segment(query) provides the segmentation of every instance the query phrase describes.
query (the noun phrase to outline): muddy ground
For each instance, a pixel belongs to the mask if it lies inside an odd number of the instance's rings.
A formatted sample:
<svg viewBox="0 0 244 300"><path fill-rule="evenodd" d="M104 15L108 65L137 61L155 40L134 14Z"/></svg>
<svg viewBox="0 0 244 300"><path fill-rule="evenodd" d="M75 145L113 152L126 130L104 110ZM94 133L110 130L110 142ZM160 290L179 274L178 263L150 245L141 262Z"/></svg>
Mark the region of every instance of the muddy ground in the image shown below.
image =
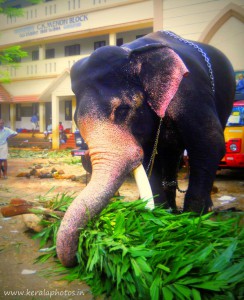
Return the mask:
<svg viewBox="0 0 244 300"><path fill-rule="evenodd" d="M16 300L21 299L82 299L84 300L93 299L90 289L85 283L76 281L77 282L68 283L58 278L47 278L43 277L43 271L50 267L56 267L52 261L44 264L35 264L33 260L40 255L38 241L30 239L32 235L23 221L22 215L9 218L3 218L0 214L0 299L12 299ZM87 176L81 165L73 164L67 164L71 159L55 158L10 158L9 162L8 180L0 179L0 205L8 204L11 199L16 198L20 198L31 201L38 201L43 198L47 199L64 192L71 193L77 193L83 189L87 182ZM216 188L213 198L215 207L223 207L228 208L233 207L237 209L244 209L244 170L238 171L223 170L218 173L215 183ZM58 171L62 170L65 175L74 175L77 181L69 179L58 179L48 178L42 179L32 176L30 178L24 177L15 177L19 174L28 172L38 165L43 169L40 170L51 170L54 168ZM126 197L125 199L132 200L138 198L138 193L133 179L129 176L126 181L120 189L120 194ZM179 185L181 189L186 189L188 183L184 170L179 173ZM181 193L177 193L177 204L181 208L184 195Z"/></svg>

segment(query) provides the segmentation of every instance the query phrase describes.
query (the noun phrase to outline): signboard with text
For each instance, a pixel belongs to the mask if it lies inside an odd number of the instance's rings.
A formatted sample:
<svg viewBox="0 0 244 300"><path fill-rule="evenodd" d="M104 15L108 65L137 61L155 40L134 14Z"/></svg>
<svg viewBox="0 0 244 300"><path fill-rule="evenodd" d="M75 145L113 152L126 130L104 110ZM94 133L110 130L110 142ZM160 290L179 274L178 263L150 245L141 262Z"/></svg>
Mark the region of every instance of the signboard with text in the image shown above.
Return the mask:
<svg viewBox="0 0 244 300"><path fill-rule="evenodd" d="M32 37L48 33L63 31L73 29L78 27L82 27L82 23L86 21L88 21L88 19L87 15L77 15L79 16L75 16L67 18L50 21L24 27L18 28L13 31L15 35L17 35L19 38Z"/></svg>

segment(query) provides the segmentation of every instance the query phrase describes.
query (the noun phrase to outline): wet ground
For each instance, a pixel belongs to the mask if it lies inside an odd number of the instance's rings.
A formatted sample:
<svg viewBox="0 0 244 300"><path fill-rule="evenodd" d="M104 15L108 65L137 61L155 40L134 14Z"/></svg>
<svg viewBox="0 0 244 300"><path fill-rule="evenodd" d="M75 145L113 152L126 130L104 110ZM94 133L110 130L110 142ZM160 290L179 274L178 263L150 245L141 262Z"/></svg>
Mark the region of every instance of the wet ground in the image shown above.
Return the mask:
<svg viewBox="0 0 244 300"><path fill-rule="evenodd" d="M0 215L0 299L12 299L16 300L21 299L84 299L82 300L94 299L88 286L81 282L77 282L68 283L57 278L47 278L43 277L42 271L50 267L55 267L54 263L50 262L43 264L34 264L34 259L40 255L38 241L31 239L31 234L23 221L22 215L9 218L4 218ZM9 165L8 180L0 179L0 205L8 204L11 199L16 198L20 198L31 201L38 201L44 198L48 198L64 192L71 193L77 193L85 187L87 180L87 176L81 165L73 164L68 164L66 159L18 158L12 158L8 161ZM215 193L212 195L215 207L244 209L244 170L221 170L216 177L215 186ZM53 169L64 172L61 177L71 177L77 181L70 179L39 178L32 176L30 178L24 177L15 177L18 175L27 173L37 165L43 170L51 171ZM124 196L129 200L137 199L138 193L134 181L130 176L120 190L120 194ZM184 169L179 175L179 185L181 189L186 189L188 182L185 178ZM184 194L177 192L177 200L178 206L182 206Z"/></svg>
<svg viewBox="0 0 244 300"><path fill-rule="evenodd" d="M228 170L230 169L222 169L217 172L212 193L212 198L214 206L214 209L230 209L232 208L238 210L244 210L244 169ZM187 189L188 184L188 180L183 180L182 177L184 178L184 173L179 173L179 184L180 188ZM178 205L182 205L184 195L177 193L178 198Z"/></svg>

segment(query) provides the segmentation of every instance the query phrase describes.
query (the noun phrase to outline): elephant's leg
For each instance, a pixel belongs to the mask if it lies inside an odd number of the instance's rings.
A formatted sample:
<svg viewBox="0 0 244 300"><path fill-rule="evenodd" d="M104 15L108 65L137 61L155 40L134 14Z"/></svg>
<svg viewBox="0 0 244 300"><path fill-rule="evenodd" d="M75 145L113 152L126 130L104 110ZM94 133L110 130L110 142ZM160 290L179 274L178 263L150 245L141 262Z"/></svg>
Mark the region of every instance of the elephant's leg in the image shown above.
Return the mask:
<svg viewBox="0 0 244 300"><path fill-rule="evenodd" d="M158 194L158 197L155 198L155 204L164 204L164 208L170 208L174 210L176 209L176 186L177 174L179 165L180 153L171 148L166 148L168 149L161 150L156 159L155 162L150 182L151 182L152 190L154 194Z"/></svg>
<svg viewBox="0 0 244 300"><path fill-rule="evenodd" d="M204 124L199 124L199 131L190 136L193 137L189 145L188 151L189 155L190 173L188 190L185 196L184 211L193 211L199 213L204 213L208 212L209 208L213 206L211 198L211 191L215 177L219 162L224 155L225 145L223 131L217 118L214 117Z"/></svg>

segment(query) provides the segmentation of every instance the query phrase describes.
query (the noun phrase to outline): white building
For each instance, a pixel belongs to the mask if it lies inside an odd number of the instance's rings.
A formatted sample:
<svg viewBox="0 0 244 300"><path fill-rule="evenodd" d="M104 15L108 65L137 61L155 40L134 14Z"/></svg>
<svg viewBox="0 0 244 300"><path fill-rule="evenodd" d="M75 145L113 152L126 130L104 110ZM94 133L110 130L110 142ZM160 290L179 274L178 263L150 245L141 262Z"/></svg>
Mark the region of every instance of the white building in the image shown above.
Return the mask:
<svg viewBox="0 0 244 300"><path fill-rule="evenodd" d="M22 49L28 52L29 56L22 59L18 68L8 68L11 78L11 83L0 85L0 115L5 121L6 125L16 129L31 129L30 119L33 112L38 112L40 121L40 131L44 131L50 118L52 119L53 131L53 149L58 148L58 121L62 122L64 126L74 132L75 128L73 117L76 105L74 95L71 89L69 73L72 65L79 59L89 55L95 48L107 45L120 45L131 41L141 36L156 30L170 30L187 39L204 42L215 46L225 53L231 61L235 70L244 70L243 48L244 44L244 0L214 0L210 1L202 0L66 0L46 0L43 4L31 5L23 0L8 0L11 5L24 7L24 17L12 18L1 16L0 23L0 51L10 46L21 45Z"/></svg>

